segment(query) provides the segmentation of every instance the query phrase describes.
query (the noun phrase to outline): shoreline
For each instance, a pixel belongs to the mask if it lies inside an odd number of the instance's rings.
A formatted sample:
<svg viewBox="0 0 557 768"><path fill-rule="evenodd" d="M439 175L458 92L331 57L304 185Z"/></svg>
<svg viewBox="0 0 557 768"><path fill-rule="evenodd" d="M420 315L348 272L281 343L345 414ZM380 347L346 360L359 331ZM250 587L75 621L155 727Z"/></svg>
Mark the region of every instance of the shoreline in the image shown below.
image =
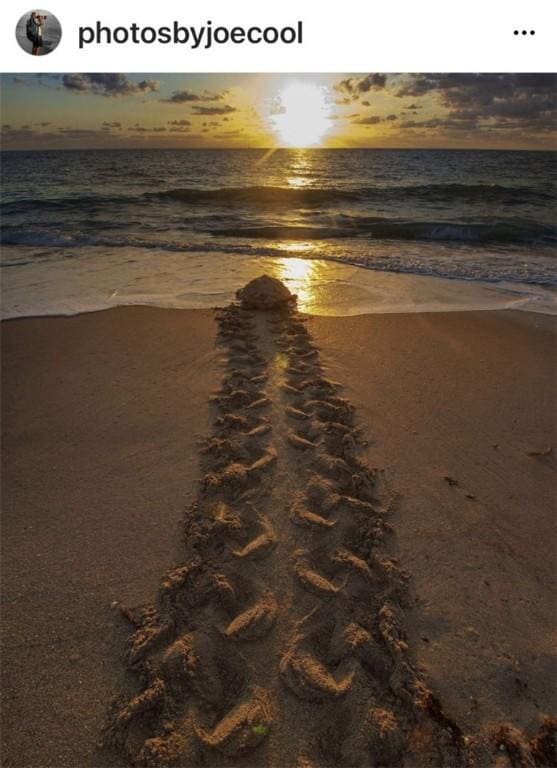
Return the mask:
<svg viewBox="0 0 557 768"><path fill-rule="evenodd" d="M199 440L209 432L209 396L218 388L223 372L213 310L177 310L135 306L61 317L15 318L1 322L4 438L3 504L4 678L3 732L5 757L12 766L91 764L108 705L114 693L134 692L121 660L129 629L110 605L115 601L130 605L149 603L165 571L181 562L182 515L195 495L199 478ZM555 319L541 314L488 310L444 313L382 314L307 318L307 326L320 352L327 376L341 382L363 428L369 465L383 471L388 486L401 497L388 519L395 532L395 555L412 576L413 603L408 615L408 635L415 660L449 716L473 733L502 720L533 734L542 713L555 714L554 680L556 660L551 638L555 623L554 483L555 479ZM16 726L23 718L29 725L27 736Z"/></svg>
<svg viewBox="0 0 557 768"><path fill-rule="evenodd" d="M547 318L541 322L546 323L550 329L553 325L557 331L557 314L518 307L506 307L480 308L472 307L468 309L457 308L450 310L445 309L406 311L372 311L341 315L310 313L300 313L308 319L318 319L322 318L338 320L353 318L360 318L408 316L447 315L503 313L510 316L516 313L519 317L523 315L526 322L533 321L537 318ZM37 314L0 318L0 326L25 321L60 320L67 320L94 315L107 312L135 309L140 310L158 310L174 312L216 313L224 309L226 305L217 305L210 307L173 307L148 304L125 304L86 310L69 314L58 313L50 314Z"/></svg>
<svg viewBox="0 0 557 768"><path fill-rule="evenodd" d="M284 257L234 257L233 263L227 254L189 254L186 261L180 253L164 253L165 278L151 268L153 255L137 249L126 258L106 252L107 265L99 270L96 251L73 261L36 263L3 271L2 320L37 317L71 317L118 307L137 306L177 309L213 309L227 305L234 300L236 291L256 276L265 273L282 280L298 298L299 309L304 313L321 316L353 316L375 314L433 313L514 309L549 316L557 316L557 288L539 284L492 282L377 270L331 260ZM65 296L60 296L59 285L65 285ZM177 293L176 286L183 286Z"/></svg>

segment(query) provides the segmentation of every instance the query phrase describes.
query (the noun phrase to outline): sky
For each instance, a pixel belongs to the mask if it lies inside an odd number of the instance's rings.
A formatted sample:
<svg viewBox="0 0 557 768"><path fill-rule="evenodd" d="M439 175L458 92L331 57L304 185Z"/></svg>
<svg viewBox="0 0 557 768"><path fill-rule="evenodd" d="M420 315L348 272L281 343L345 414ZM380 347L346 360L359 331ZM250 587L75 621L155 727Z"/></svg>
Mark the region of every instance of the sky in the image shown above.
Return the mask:
<svg viewBox="0 0 557 768"><path fill-rule="evenodd" d="M1 76L2 149L180 148L315 147L531 149L555 149L557 132L557 76L546 74L245 74L26 74Z"/></svg>

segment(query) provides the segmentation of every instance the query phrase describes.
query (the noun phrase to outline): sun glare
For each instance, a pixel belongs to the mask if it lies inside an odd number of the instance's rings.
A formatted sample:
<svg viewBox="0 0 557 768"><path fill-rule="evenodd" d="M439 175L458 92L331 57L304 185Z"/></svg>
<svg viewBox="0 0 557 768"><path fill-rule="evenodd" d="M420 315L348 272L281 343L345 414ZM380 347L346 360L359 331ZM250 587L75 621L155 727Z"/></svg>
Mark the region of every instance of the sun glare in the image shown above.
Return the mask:
<svg viewBox="0 0 557 768"><path fill-rule="evenodd" d="M275 275L281 280L285 281L288 287L297 297L297 305L300 310L306 312L311 312L315 301L315 286L319 279L319 271L317 262L298 258L278 258L275 263Z"/></svg>
<svg viewBox="0 0 557 768"><path fill-rule="evenodd" d="M294 82L286 86L278 96L279 107L280 113L273 116L273 123L280 140L289 146L301 148L318 145L326 132L331 127L328 118L330 107L327 102L325 88L314 83Z"/></svg>

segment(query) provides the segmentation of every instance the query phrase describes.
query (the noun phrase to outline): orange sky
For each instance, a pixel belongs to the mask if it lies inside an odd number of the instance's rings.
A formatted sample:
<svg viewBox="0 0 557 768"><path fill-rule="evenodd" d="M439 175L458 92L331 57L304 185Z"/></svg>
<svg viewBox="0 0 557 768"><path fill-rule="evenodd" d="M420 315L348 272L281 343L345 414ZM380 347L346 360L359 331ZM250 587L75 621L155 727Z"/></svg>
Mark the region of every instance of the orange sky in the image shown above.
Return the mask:
<svg viewBox="0 0 557 768"><path fill-rule="evenodd" d="M556 93L555 76L549 75L369 74L290 75L276 74L246 75L122 74L2 75L3 149L167 147L276 147L281 146L370 147L555 149Z"/></svg>

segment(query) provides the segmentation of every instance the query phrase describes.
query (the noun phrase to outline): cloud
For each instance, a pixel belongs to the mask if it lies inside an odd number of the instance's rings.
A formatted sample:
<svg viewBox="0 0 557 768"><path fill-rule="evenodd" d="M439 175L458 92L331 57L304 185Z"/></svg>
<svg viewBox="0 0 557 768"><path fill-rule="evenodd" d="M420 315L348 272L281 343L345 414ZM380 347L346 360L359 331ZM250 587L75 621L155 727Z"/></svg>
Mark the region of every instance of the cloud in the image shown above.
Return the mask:
<svg viewBox="0 0 557 768"><path fill-rule="evenodd" d="M382 118L379 116L374 115L362 117L352 120L352 124L365 125L375 125L381 122Z"/></svg>
<svg viewBox="0 0 557 768"><path fill-rule="evenodd" d="M126 130L139 133L162 133L167 131L167 128L165 126L149 127L143 126L137 123L133 126L131 126Z"/></svg>
<svg viewBox="0 0 557 768"><path fill-rule="evenodd" d="M25 138L33 136L39 135L37 131L28 127L14 128L8 125L2 125L3 139L11 138L9 139Z"/></svg>
<svg viewBox="0 0 557 768"><path fill-rule="evenodd" d="M168 124L174 126L190 126L191 124L190 120L185 119L182 119L178 120L168 121Z"/></svg>
<svg viewBox="0 0 557 768"><path fill-rule="evenodd" d="M333 86L335 90L345 95L345 99L351 100L355 100L364 94L374 90L382 90L386 88L387 82L387 75L379 73L372 73L362 77L352 77L341 80ZM343 103L347 103L345 100Z"/></svg>
<svg viewBox="0 0 557 768"><path fill-rule="evenodd" d="M393 122L400 118L399 126L412 131L425 130L441 135L453 133L462 137L465 132L492 133L499 129L506 137L514 130L516 137L548 135L555 130L557 118L557 76L550 74L476 74L472 73L454 74L420 74L382 75L377 73L364 76L351 76L337 82L333 88L341 95L335 103L345 105L357 101L363 106L370 106L374 101L363 97L368 91L383 91L391 97L409 98L408 104L397 114L388 115L381 119ZM430 113L432 106L435 111L429 120L401 119L405 113L415 114L424 107L420 100L429 96L426 104ZM373 125L379 122L373 115L352 120L356 124Z"/></svg>
<svg viewBox="0 0 557 768"><path fill-rule="evenodd" d="M136 83L130 80L125 74L95 73L91 74L66 74L62 76L62 87L74 93L87 93L109 97L118 97L153 92L158 90L159 85L157 81L149 79Z"/></svg>
<svg viewBox="0 0 557 768"><path fill-rule="evenodd" d="M177 104L180 104L192 102L210 102L220 100L222 100L225 92L214 94L206 91L199 93L186 89L184 90L175 90L170 98L160 99L161 102Z"/></svg>
<svg viewBox="0 0 557 768"><path fill-rule="evenodd" d="M66 138L75 139L81 139L79 138L98 136L100 132L96 130L82 129L63 128L59 128L57 133L63 134Z"/></svg>
<svg viewBox="0 0 557 768"><path fill-rule="evenodd" d="M197 115L209 116L214 115L225 115L237 111L236 108L229 105L224 105L221 107L216 106L214 107L210 107L196 106L192 107L192 111Z"/></svg>
<svg viewBox="0 0 557 768"><path fill-rule="evenodd" d="M103 121L102 125L103 129L105 129L109 130L114 128L120 130L122 127L121 123L115 121L111 122Z"/></svg>
<svg viewBox="0 0 557 768"><path fill-rule="evenodd" d="M245 130L241 129L233 130L222 131L218 133L214 133L215 137L224 138L234 138L243 134Z"/></svg>
<svg viewBox="0 0 557 768"><path fill-rule="evenodd" d="M481 129L492 127L537 132L549 132L553 130L557 116L557 76L550 74L424 74L407 76L394 94L400 97L434 95L448 113L443 125L477 127ZM419 125L426 126L429 121L422 121ZM417 109L419 105L413 104L409 108Z"/></svg>

